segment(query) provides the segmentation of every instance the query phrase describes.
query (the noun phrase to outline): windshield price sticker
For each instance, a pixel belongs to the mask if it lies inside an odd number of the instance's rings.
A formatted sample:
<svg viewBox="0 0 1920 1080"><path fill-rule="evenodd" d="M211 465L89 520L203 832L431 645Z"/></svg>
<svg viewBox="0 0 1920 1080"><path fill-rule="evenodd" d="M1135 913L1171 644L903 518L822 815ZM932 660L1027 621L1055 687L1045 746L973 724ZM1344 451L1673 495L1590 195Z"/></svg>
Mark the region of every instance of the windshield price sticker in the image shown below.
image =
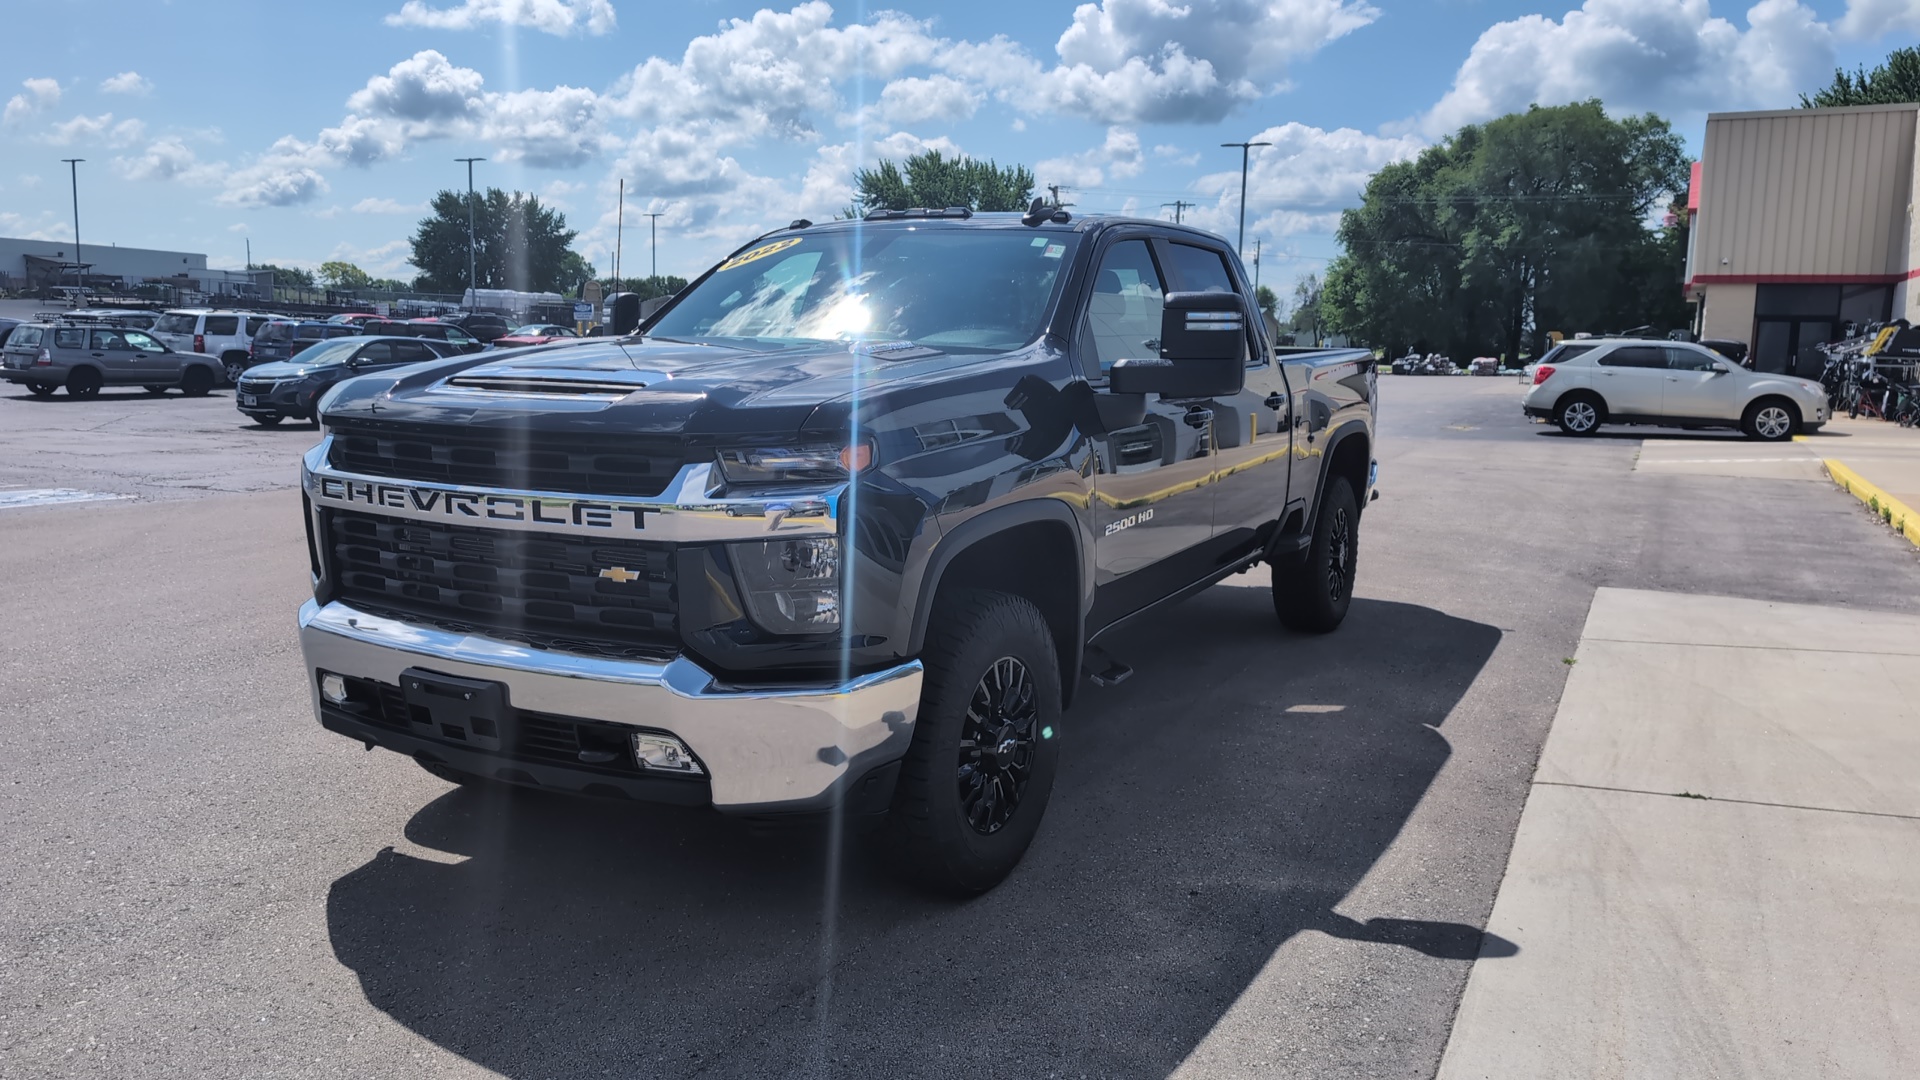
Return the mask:
<svg viewBox="0 0 1920 1080"><path fill-rule="evenodd" d="M718 271L726 271L766 257L800 244L803 239L795 237L781 240L747 251L728 260L718 267Z"/></svg>

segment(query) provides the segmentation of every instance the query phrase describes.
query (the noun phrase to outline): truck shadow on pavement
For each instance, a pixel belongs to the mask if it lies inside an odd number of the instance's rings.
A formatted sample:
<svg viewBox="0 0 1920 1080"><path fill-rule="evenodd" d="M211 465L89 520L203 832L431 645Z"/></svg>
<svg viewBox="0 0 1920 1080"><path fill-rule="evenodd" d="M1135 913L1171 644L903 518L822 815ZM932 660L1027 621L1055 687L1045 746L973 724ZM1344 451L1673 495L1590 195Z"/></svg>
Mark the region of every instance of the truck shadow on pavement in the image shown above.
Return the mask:
<svg viewBox="0 0 1920 1080"><path fill-rule="evenodd" d="M1492 655L1501 631L1418 606L1358 599L1339 634L1307 638L1276 629L1266 589L1227 584L1204 593L1111 645L1140 672L1118 688L1085 688L1065 721L1063 767L1040 837L1015 875L991 894L965 903L927 897L896 884L826 828L762 831L704 812L459 790L424 806L405 827L417 855L389 848L334 883L326 907L332 945L374 1006L435 1044L505 1076L1021 1075L1164 1076L1197 1045L1287 940L1306 930L1413 952L1414 963L1456 963L1518 951L1470 926L1386 916L1358 919L1334 911L1394 840L1450 754L1439 728ZM1305 995L1338 973L1302 974Z"/></svg>

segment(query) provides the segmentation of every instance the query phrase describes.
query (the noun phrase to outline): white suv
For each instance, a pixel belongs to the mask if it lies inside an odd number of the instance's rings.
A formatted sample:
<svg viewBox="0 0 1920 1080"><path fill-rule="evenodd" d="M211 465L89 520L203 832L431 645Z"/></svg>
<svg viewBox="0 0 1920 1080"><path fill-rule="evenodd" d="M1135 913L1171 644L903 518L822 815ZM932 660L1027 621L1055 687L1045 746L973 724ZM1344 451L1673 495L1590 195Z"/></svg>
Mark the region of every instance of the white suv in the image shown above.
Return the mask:
<svg viewBox="0 0 1920 1080"><path fill-rule="evenodd" d="M1541 358L1522 406L1527 415L1555 421L1567 434L1588 435L1605 423L1655 425L1694 428L1717 427L1738 428L1751 437L1771 441L1786 440L1797 432L1815 430L1830 418L1825 390L1817 383L1793 376L1750 372L1708 348L1691 343L1637 339L1594 339L1563 343Z"/></svg>
<svg viewBox="0 0 1920 1080"><path fill-rule="evenodd" d="M235 383L250 362L250 348L253 336L272 318L262 314L240 311L197 309L167 311L155 324L150 332L174 350L183 353L201 353L218 358L228 383Z"/></svg>

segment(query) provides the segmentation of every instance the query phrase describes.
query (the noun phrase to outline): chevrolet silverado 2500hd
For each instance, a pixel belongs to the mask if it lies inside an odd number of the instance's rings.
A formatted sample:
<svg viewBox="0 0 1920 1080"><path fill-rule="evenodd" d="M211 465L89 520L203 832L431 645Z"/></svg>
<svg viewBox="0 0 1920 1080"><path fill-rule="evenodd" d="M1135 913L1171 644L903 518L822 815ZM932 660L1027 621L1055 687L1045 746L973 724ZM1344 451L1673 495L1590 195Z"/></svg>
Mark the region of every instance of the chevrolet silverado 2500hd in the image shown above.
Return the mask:
<svg viewBox="0 0 1920 1080"><path fill-rule="evenodd" d="M1110 683L1130 671L1099 648L1113 629L1260 561L1270 562L1278 621L1299 631L1333 631L1352 599L1361 513L1372 492L1375 367L1364 350L1275 354L1253 309L1241 261L1218 236L1163 222L1080 216L1036 204L1026 215L916 210L775 231L726 258L628 336L472 356L344 381L322 404L323 441L305 456L303 479L313 592L298 618L313 703L325 728L407 755L443 779L698 805L747 816L833 808L860 819L893 864L929 886L965 893L989 889L1013 868L1036 833L1071 725L1062 719L1082 675Z"/></svg>

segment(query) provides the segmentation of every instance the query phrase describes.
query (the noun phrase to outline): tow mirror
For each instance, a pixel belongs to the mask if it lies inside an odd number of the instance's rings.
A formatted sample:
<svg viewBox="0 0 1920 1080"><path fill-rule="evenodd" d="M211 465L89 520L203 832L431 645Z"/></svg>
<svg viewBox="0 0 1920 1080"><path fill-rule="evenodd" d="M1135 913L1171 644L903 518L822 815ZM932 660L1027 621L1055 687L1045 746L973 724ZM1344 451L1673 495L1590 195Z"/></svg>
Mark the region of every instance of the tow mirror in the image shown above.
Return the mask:
<svg viewBox="0 0 1920 1080"><path fill-rule="evenodd" d="M1229 397L1244 388L1245 373L1247 308L1243 297L1231 292L1173 292L1165 297L1158 358L1122 358L1110 368L1110 389L1113 394L1157 393L1170 398Z"/></svg>

